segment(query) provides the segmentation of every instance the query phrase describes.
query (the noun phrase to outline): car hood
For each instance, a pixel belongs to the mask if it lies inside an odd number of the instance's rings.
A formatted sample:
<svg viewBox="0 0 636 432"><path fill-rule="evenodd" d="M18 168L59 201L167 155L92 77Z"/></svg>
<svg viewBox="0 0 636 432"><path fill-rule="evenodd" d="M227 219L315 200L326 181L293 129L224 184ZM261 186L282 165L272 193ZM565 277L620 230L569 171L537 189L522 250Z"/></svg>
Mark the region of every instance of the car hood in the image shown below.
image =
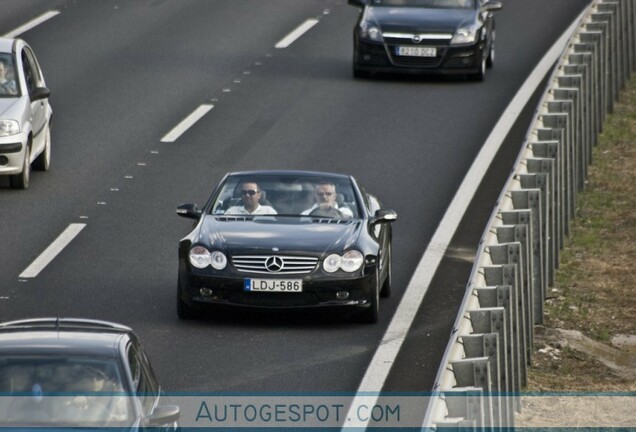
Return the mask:
<svg viewBox="0 0 636 432"><path fill-rule="evenodd" d="M476 21L477 11L470 9L453 9L397 7L370 7L365 10L364 20L372 22L379 26L382 32L447 32L454 33L460 26Z"/></svg>
<svg viewBox="0 0 636 432"><path fill-rule="evenodd" d="M321 255L328 252L341 252L350 248L355 244L365 223L358 219L336 221L327 219L312 219L308 217L278 217L270 216L244 220L235 218L207 216L202 223L199 234L199 242L208 244L211 248L225 250L231 255L244 253L299 252Z"/></svg>
<svg viewBox="0 0 636 432"><path fill-rule="evenodd" d="M20 100L20 98L16 97L12 97L10 98L0 98L0 118L5 118L6 116L10 116L11 111L12 113L12 108L16 106Z"/></svg>

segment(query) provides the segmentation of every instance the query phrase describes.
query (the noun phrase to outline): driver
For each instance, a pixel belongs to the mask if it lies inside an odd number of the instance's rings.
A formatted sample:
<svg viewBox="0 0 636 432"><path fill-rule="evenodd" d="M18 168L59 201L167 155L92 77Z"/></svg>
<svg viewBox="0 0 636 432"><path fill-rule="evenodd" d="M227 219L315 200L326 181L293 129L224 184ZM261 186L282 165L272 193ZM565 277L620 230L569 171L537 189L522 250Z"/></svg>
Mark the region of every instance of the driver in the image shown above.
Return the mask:
<svg viewBox="0 0 636 432"><path fill-rule="evenodd" d="M329 181L322 181L316 185L314 193L316 202L312 207L300 213L303 215L352 218L353 216L351 209L345 206L339 207L336 198L336 188L335 184Z"/></svg>
<svg viewBox="0 0 636 432"><path fill-rule="evenodd" d="M241 188L241 197L243 202L243 206L234 206L229 208L224 214L229 215L270 215L277 214L276 210L272 207L268 205L261 205L259 201L260 201L262 193L256 182L247 181L242 183Z"/></svg>
<svg viewBox="0 0 636 432"><path fill-rule="evenodd" d="M4 59L0 59L0 94L16 95L17 91L16 84L14 80L8 80L6 77L9 67L8 62Z"/></svg>

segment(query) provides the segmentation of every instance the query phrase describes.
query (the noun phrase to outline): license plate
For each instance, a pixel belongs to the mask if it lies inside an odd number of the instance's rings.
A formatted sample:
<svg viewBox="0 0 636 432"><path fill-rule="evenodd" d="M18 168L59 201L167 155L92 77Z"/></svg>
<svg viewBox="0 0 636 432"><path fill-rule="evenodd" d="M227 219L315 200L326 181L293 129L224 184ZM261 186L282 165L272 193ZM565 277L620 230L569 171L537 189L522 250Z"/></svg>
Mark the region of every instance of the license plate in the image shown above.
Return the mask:
<svg viewBox="0 0 636 432"><path fill-rule="evenodd" d="M437 53L436 47L423 47L401 46L396 47L396 54L400 56L428 57L435 57Z"/></svg>
<svg viewBox="0 0 636 432"><path fill-rule="evenodd" d="M293 293L302 292L302 280L298 279L294 280L278 279L244 279L244 291L263 292L291 292Z"/></svg>

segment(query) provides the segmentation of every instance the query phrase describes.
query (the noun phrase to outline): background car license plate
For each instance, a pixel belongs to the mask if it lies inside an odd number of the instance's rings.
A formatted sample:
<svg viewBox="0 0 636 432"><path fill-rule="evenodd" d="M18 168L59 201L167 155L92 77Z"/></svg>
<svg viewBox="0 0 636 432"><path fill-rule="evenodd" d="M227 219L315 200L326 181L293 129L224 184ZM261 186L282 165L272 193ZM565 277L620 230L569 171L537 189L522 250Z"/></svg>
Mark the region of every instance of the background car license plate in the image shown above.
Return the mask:
<svg viewBox="0 0 636 432"><path fill-rule="evenodd" d="M244 279L244 290L247 291L272 292L302 292L302 280L299 279L295 280L269 279Z"/></svg>
<svg viewBox="0 0 636 432"><path fill-rule="evenodd" d="M400 56L404 56L427 57L435 57L437 53L436 48L432 47L420 47L402 46L398 46L396 50L396 54Z"/></svg>

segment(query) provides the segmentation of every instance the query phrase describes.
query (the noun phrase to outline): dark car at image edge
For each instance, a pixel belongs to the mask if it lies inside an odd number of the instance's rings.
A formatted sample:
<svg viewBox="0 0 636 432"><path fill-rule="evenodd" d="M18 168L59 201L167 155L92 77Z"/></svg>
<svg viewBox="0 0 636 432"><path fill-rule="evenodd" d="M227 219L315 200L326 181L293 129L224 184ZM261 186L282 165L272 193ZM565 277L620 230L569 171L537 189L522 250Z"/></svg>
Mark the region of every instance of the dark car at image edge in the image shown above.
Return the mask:
<svg viewBox="0 0 636 432"><path fill-rule="evenodd" d="M357 78L367 77L373 72L427 75L435 74L452 75L464 75L479 82L485 78L486 70L494 64L496 35L494 12L502 8L502 2L491 0L348 0L348 4L361 8L360 15L354 30L353 74Z"/></svg>
<svg viewBox="0 0 636 432"><path fill-rule="evenodd" d="M363 322L377 323L379 311L379 298L389 296L391 288L391 223L398 217L394 210L383 209L377 198L364 191L352 176L302 171L252 171L227 174L201 210L194 204L183 204L177 210L178 215L196 220L195 228L179 243L179 268L177 298L177 312L180 318L194 318L212 310L211 306L229 306L275 310L326 308L351 311ZM241 185L247 182L260 189L260 203L274 209L277 214L259 215L227 215L228 208L241 204ZM338 215L318 215L305 210L316 206L316 187L326 183L336 190Z"/></svg>

